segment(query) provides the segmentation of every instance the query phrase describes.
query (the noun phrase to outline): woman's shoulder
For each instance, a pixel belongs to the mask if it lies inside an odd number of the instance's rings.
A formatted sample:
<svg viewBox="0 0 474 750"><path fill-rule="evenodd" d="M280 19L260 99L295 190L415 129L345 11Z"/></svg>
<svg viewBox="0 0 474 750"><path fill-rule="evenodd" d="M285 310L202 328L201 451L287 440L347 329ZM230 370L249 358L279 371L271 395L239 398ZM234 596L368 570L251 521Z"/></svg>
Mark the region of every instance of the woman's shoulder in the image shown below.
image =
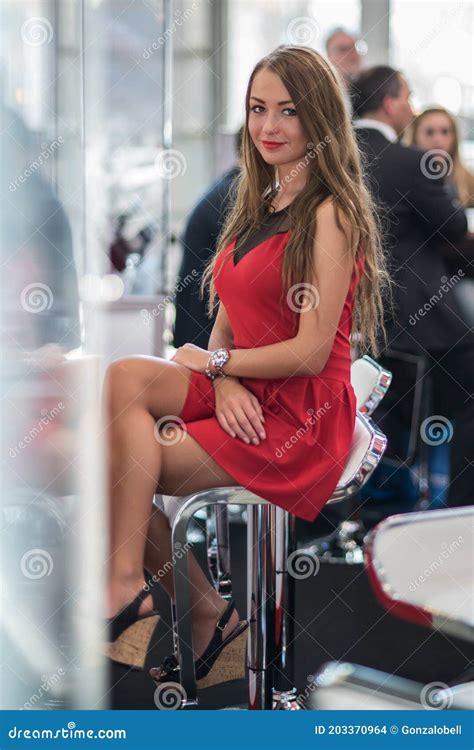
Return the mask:
<svg viewBox="0 0 474 750"><path fill-rule="evenodd" d="M315 212L316 227L327 231L342 230L348 239L352 237L354 228L350 218L349 207L346 209L339 204L332 195L327 197L316 207Z"/></svg>

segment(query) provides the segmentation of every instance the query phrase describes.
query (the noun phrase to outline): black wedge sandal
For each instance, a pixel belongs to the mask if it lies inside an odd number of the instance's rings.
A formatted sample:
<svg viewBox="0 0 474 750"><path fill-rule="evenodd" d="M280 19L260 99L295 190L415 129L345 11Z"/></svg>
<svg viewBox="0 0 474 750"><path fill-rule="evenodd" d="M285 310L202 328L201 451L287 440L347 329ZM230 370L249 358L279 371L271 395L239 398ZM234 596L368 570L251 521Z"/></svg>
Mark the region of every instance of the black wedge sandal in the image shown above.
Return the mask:
<svg viewBox="0 0 474 750"><path fill-rule="evenodd" d="M106 655L112 660L125 665L139 669L143 669L151 638L160 618L155 609L143 616L138 615L140 604L151 594L151 589L148 584L135 598L135 599L118 612L115 616L106 620L109 640L106 644Z"/></svg>
<svg viewBox="0 0 474 750"><path fill-rule="evenodd" d="M197 688L205 688L228 681L245 678L246 631L249 625L248 620L242 620L227 638L222 641L222 633L235 609L235 603L233 599L217 623L213 637L202 656L195 660L194 665L197 684ZM156 684L170 681L175 682L180 682L180 670L176 655L170 655L165 658L160 666L150 669L150 675Z"/></svg>

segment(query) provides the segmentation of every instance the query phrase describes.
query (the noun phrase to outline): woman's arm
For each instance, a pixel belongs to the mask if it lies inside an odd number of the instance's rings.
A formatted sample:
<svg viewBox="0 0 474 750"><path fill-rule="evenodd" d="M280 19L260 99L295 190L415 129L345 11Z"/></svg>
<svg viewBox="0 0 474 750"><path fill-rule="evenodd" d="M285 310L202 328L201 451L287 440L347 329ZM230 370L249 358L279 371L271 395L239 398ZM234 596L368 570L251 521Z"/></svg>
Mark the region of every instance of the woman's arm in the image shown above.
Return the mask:
<svg viewBox="0 0 474 750"><path fill-rule="evenodd" d="M230 361L222 369L229 376L276 379L285 377L318 375L323 369L331 351L350 283L353 263L350 251L351 227L345 216L340 213L342 231L337 226L333 200L329 199L319 206L316 212L317 229L313 247L314 261L318 282L314 279L309 292L314 303L306 312L301 312L298 332L295 337L272 345L249 349L232 349Z"/></svg>
<svg viewBox="0 0 474 750"><path fill-rule="evenodd" d="M219 348L224 348L231 349L234 345L234 336L226 310L221 302L219 305L218 312L209 340L208 346L208 350L212 351Z"/></svg>

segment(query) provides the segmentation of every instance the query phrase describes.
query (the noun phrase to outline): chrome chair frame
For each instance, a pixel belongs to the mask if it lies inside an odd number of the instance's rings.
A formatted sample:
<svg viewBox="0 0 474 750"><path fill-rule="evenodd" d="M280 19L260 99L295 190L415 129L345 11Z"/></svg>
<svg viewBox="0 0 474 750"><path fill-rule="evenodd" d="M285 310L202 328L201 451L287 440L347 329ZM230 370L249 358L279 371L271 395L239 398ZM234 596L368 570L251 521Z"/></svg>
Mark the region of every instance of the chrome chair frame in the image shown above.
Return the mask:
<svg viewBox="0 0 474 750"><path fill-rule="evenodd" d="M235 486L209 489L195 493L183 499L172 526L173 571L175 590L175 604L173 610L173 629L175 648L180 666L181 687L184 694L182 708L196 708L198 703L192 647L191 602L187 571L187 556L182 553L187 541L187 527L194 513L205 506L225 507L229 504L248 505L247 538L248 547L247 572L247 609L250 625L248 635L248 656L249 680L248 707L252 710L271 710L276 703L279 708L297 708L294 684L294 622L290 614L294 609L294 579L287 571L287 560L296 550L293 516L242 487ZM362 459L351 466L352 454L329 503L337 502L355 494L369 477L381 459L386 446L386 438L369 418L358 413L356 419L355 440L362 440L365 434L367 445Z"/></svg>

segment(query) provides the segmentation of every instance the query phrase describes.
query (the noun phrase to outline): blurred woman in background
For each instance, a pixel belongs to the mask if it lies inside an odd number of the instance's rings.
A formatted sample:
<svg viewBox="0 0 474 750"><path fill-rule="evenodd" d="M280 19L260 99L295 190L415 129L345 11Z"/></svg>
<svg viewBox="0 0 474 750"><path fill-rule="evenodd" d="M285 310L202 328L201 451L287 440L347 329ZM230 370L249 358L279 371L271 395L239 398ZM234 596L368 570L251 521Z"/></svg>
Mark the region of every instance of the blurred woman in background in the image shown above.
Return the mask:
<svg viewBox="0 0 474 750"><path fill-rule="evenodd" d="M442 107L429 107L422 112L414 119L408 138L408 144L416 145L427 151L436 150L447 154L448 161L446 173L446 183L465 208L474 207L474 175L462 162L459 151L459 129L456 119L449 111Z"/></svg>

